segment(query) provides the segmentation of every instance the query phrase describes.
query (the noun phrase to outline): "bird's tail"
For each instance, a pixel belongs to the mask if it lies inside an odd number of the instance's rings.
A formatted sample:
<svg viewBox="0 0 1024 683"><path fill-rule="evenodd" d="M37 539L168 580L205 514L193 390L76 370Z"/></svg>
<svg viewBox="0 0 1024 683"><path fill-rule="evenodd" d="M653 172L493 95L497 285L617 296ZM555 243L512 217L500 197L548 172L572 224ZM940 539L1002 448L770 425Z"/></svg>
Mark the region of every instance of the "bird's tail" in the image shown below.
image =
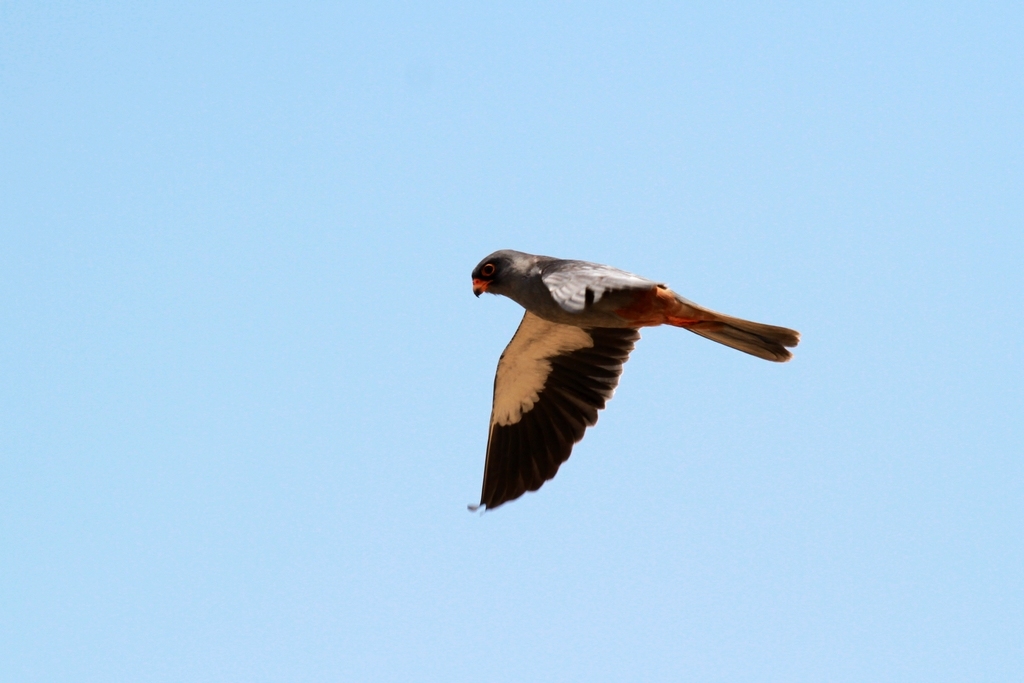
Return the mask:
<svg viewBox="0 0 1024 683"><path fill-rule="evenodd" d="M679 306L668 318L669 324L687 329L694 333L730 347L769 361L782 362L790 360L792 355L786 347L795 347L800 341L800 333L791 329L749 321L721 314L703 307L676 295Z"/></svg>

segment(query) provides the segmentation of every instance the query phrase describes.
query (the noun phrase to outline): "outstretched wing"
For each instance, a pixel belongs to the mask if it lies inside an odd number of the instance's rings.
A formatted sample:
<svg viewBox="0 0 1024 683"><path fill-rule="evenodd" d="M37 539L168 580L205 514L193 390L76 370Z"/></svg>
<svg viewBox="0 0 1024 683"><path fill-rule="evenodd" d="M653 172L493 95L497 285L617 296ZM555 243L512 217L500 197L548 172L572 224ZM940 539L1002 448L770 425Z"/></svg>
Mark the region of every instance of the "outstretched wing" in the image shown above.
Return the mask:
<svg viewBox="0 0 1024 683"><path fill-rule="evenodd" d="M597 303L606 291L639 288L646 289L658 284L650 280L609 266L580 261L560 261L541 274L541 279L555 300L564 310L574 313L580 312L589 304Z"/></svg>
<svg viewBox="0 0 1024 683"><path fill-rule="evenodd" d="M573 445L582 439L586 428L595 424L600 410L612 396L625 362L639 337L638 331L631 328L584 328L550 322L527 312L514 336L500 358L495 379L494 396L480 506L493 508L541 487L544 482L554 477L560 465L569 458Z"/></svg>

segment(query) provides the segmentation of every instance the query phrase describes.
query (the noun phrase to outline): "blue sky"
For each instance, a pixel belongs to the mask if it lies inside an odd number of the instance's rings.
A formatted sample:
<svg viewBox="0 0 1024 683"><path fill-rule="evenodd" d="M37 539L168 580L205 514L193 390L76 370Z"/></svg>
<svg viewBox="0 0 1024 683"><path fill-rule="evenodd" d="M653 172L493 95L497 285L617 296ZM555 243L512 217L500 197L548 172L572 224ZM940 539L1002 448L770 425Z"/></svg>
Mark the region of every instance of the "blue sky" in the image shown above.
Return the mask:
<svg viewBox="0 0 1024 683"><path fill-rule="evenodd" d="M1012 681L1024 674L1024 374L1021 357L1024 334L1024 11L1018 3L890 3L697 6L641 3L180 4L6 2L0 5L0 402L0 667L12 681L524 681ZM522 314L512 301L471 295L469 270L499 247L598 261L667 282L685 296L723 312L800 329L804 338L791 364L768 364L675 329L646 329L613 401L553 482L484 516L465 511L479 496L494 366Z"/></svg>

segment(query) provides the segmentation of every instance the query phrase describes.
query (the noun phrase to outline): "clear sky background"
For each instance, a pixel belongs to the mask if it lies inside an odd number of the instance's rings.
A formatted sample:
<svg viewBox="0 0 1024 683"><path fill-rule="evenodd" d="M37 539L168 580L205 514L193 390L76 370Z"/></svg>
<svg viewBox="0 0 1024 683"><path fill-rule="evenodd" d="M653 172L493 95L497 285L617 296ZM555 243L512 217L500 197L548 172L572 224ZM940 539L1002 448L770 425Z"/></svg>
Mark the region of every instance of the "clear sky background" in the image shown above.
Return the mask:
<svg viewBox="0 0 1024 683"><path fill-rule="evenodd" d="M1012 681L1024 676L1024 10L1019 2L672 5L640 3L286 4L0 3L0 670L5 681ZM667 282L683 295L723 312L800 329L804 338L791 364L769 364L675 329L645 330L613 402L551 483L483 516L465 509L479 497L494 367L522 314L511 300L471 296L470 269L499 247L597 261Z"/></svg>

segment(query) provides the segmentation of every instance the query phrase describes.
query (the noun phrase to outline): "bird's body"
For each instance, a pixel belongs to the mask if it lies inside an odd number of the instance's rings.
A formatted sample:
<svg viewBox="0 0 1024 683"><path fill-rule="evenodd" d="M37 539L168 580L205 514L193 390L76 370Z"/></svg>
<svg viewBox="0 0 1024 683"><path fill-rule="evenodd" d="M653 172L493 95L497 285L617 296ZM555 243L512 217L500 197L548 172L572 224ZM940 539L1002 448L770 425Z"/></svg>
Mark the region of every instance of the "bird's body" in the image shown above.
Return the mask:
<svg viewBox="0 0 1024 683"><path fill-rule="evenodd" d="M623 367L642 327L666 324L683 328L768 361L785 362L792 356L786 348L797 345L800 334L790 329L751 322L711 311L681 297L662 284L609 266L503 250L486 257L472 273L474 294L486 292L508 296L526 309L522 323L500 359L496 376L481 505L491 509L538 487L553 477L587 427L596 423L598 412L612 396Z"/></svg>
<svg viewBox="0 0 1024 683"><path fill-rule="evenodd" d="M611 267L581 261L563 260L524 254L520 265L524 271L513 287L503 287L501 291L487 290L509 297L534 314L549 321L581 327L635 327L632 323L616 313L616 309L622 308L630 302L635 292L651 290L657 283Z"/></svg>

